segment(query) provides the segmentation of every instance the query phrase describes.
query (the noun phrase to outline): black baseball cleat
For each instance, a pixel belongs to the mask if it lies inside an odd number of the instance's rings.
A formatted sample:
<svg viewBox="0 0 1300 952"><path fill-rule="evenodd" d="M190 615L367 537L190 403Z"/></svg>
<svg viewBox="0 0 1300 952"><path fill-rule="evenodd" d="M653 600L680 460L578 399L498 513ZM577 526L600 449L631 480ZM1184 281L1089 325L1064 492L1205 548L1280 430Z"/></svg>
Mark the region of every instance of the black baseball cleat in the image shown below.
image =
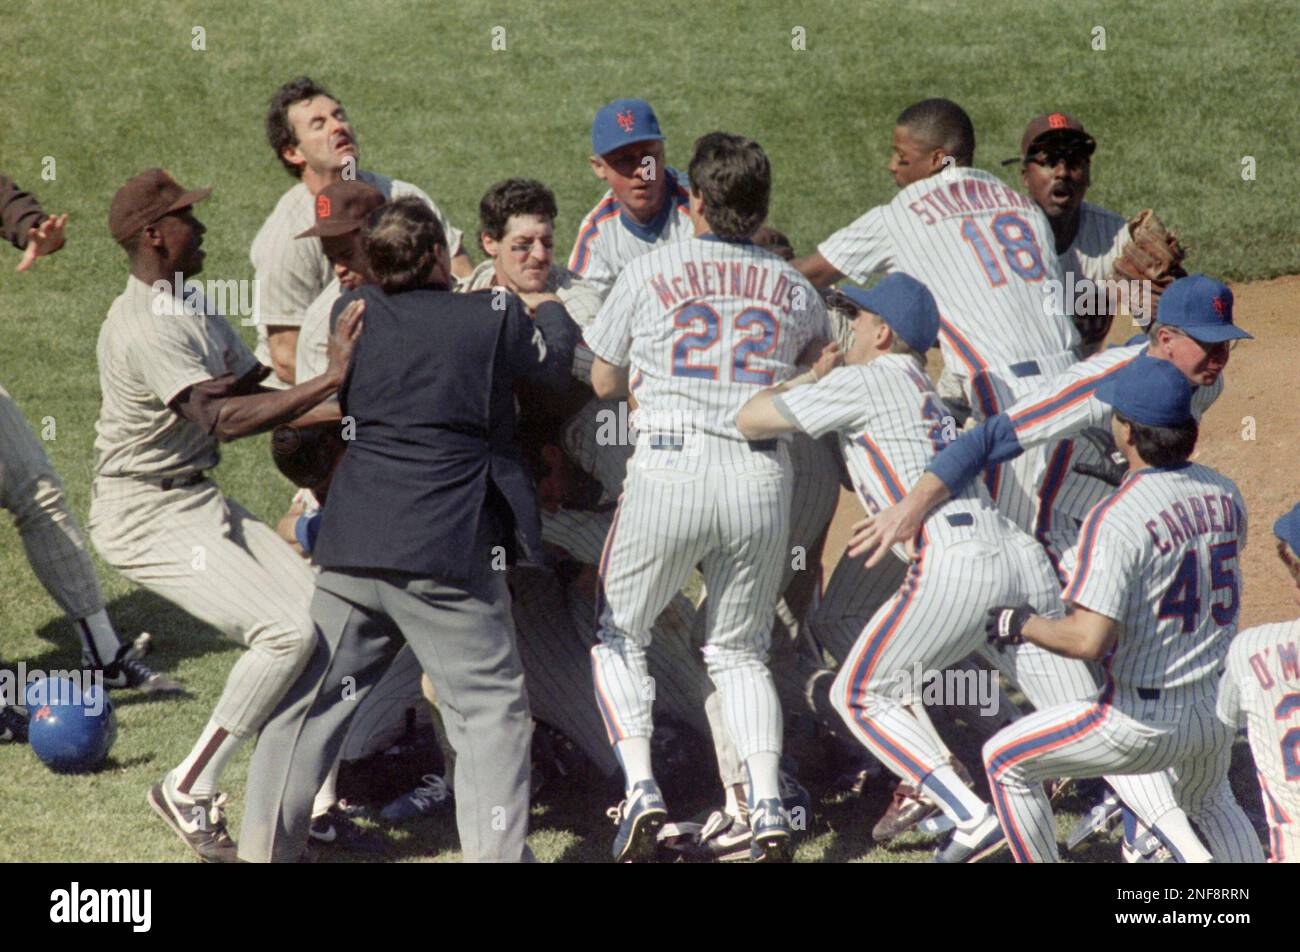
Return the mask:
<svg viewBox="0 0 1300 952"><path fill-rule="evenodd" d="M934 863L949 864L976 863L992 855L1008 845L996 814L990 806L983 818L965 830L955 827L943 843L936 851L933 859Z"/></svg>
<svg viewBox="0 0 1300 952"><path fill-rule="evenodd" d="M28 717L24 709L11 705L0 706L0 742L26 743L28 739Z"/></svg>
<svg viewBox="0 0 1300 952"><path fill-rule="evenodd" d="M379 853L385 848L385 838L377 832L367 829L358 824L349 812L338 804L334 804L322 814L312 817L309 832L310 845L319 848L332 848L369 853Z"/></svg>
<svg viewBox="0 0 1300 952"><path fill-rule="evenodd" d="M610 817L620 824L612 849L613 860L620 863L651 860L655 856L658 832L667 820L666 806L657 784L652 780L643 780L634 785L626 800L608 811Z"/></svg>
<svg viewBox="0 0 1300 952"><path fill-rule="evenodd" d="M102 672L105 687L111 689L139 689L143 694L158 695L185 693L181 683L167 675L156 672L141 660L135 645L123 645L112 663L99 668L94 658L83 656L82 663L89 670Z"/></svg>
<svg viewBox="0 0 1300 952"><path fill-rule="evenodd" d="M167 794L165 782L153 785L147 795L147 802L178 836L188 846L206 863L234 863L237 859L237 847L226 828L223 808L226 801L225 794L181 799Z"/></svg>
<svg viewBox="0 0 1300 952"><path fill-rule="evenodd" d="M787 863L793 860L793 838L790 818L780 799L772 798L760 801L753 810L750 818L753 835L751 846L751 858L753 862L772 862Z"/></svg>

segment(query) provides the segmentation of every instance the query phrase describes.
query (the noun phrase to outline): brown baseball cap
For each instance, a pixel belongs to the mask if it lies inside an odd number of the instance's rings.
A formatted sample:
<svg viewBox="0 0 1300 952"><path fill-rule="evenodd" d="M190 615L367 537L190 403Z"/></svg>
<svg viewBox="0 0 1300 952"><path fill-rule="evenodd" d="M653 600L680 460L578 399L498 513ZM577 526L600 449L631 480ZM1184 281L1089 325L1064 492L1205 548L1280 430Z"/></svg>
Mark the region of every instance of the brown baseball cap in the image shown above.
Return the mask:
<svg viewBox="0 0 1300 952"><path fill-rule="evenodd" d="M385 203L386 199L380 190L363 182L352 180L345 180L330 184L316 196L315 203L316 224L294 237L299 238L337 236L360 230L369 214Z"/></svg>
<svg viewBox="0 0 1300 952"><path fill-rule="evenodd" d="M211 187L187 191L164 169L152 168L129 179L116 193L110 207L108 222L110 233L117 242L122 243L135 236L144 228L170 213L191 206L210 195Z"/></svg>
<svg viewBox="0 0 1300 952"><path fill-rule="evenodd" d="M1020 156L1007 160L1002 164L1007 165L1025 160L1031 154L1049 143L1078 143L1083 145L1089 156L1096 149L1096 142L1077 119L1062 112L1052 112L1034 118L1026 127L1022 137Z"/></svg>

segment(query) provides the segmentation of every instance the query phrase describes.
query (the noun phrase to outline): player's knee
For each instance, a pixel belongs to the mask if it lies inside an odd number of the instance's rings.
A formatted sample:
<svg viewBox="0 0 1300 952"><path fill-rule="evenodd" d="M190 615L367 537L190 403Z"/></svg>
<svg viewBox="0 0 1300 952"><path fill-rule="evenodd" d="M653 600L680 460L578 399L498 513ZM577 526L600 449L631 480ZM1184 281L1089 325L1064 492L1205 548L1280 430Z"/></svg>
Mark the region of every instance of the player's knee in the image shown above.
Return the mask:
<svg viewBox="0 0 1300 952"><path fill-rule="evenodd" d="M45 475L5 489L5 506L13 512L16 528L21 534L53 523L61 523L71 518L65 503L61 483L52 475Z"/></svg>
<svg viewBox="0 0 1300 952"><path fill-rule="evenodd" d="M286 616L266 622L250 641L250 645L260 651L270 654L300 670L306 666L314 651L317 639L316 627L309 616Z"/></svg>

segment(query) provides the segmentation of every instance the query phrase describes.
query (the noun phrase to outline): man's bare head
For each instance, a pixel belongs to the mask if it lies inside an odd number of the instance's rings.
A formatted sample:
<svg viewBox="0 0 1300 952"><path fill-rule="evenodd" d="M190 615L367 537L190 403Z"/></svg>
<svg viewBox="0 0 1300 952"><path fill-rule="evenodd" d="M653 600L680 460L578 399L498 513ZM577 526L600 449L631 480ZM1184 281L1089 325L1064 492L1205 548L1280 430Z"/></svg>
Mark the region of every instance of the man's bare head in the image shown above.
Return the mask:
<svg viewBox="0 0 1300 952"><path fill-rule="evenodd" d="M939 172L948 164L967 166L972 165L975 149L975 134L970 118L962 108L950 100L935 98L921 101L905 109L898 117L894 128L889 170L900 189Z"/></svg>

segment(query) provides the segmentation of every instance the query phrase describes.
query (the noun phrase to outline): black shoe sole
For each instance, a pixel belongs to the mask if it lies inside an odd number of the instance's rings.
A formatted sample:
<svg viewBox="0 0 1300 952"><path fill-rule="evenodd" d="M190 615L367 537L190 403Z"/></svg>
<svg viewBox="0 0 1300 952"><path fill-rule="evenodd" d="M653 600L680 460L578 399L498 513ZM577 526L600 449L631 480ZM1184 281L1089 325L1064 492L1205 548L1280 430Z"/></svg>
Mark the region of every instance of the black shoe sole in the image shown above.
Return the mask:
<svg viewBox="0 0 1300 952"><path fill-rule="evenodd" d="M215 864L232 863L236 861L236 855L233 851L228 859L206 856L193 845L184 831L176 822L167 804L161 783L154 785L149 791L146 797L148 803L178 837L202 862Z"/></svg>
<svg viewBox="0 0 1300 952"><path fill-rule="evenodd" d="M627 842L622 852L614 861L620 863L643 862L653 859L657 851L657 835L667 820L667 812L662 810L652 810L644 813L635 821Z"/></svg>
<svg viewBox="0 0 1300 952"><path fill-rule="evenodd" d="M753 862L780 863L789 863L793 861L793 837L788 833L781 832L755 836Z"/></svg>

